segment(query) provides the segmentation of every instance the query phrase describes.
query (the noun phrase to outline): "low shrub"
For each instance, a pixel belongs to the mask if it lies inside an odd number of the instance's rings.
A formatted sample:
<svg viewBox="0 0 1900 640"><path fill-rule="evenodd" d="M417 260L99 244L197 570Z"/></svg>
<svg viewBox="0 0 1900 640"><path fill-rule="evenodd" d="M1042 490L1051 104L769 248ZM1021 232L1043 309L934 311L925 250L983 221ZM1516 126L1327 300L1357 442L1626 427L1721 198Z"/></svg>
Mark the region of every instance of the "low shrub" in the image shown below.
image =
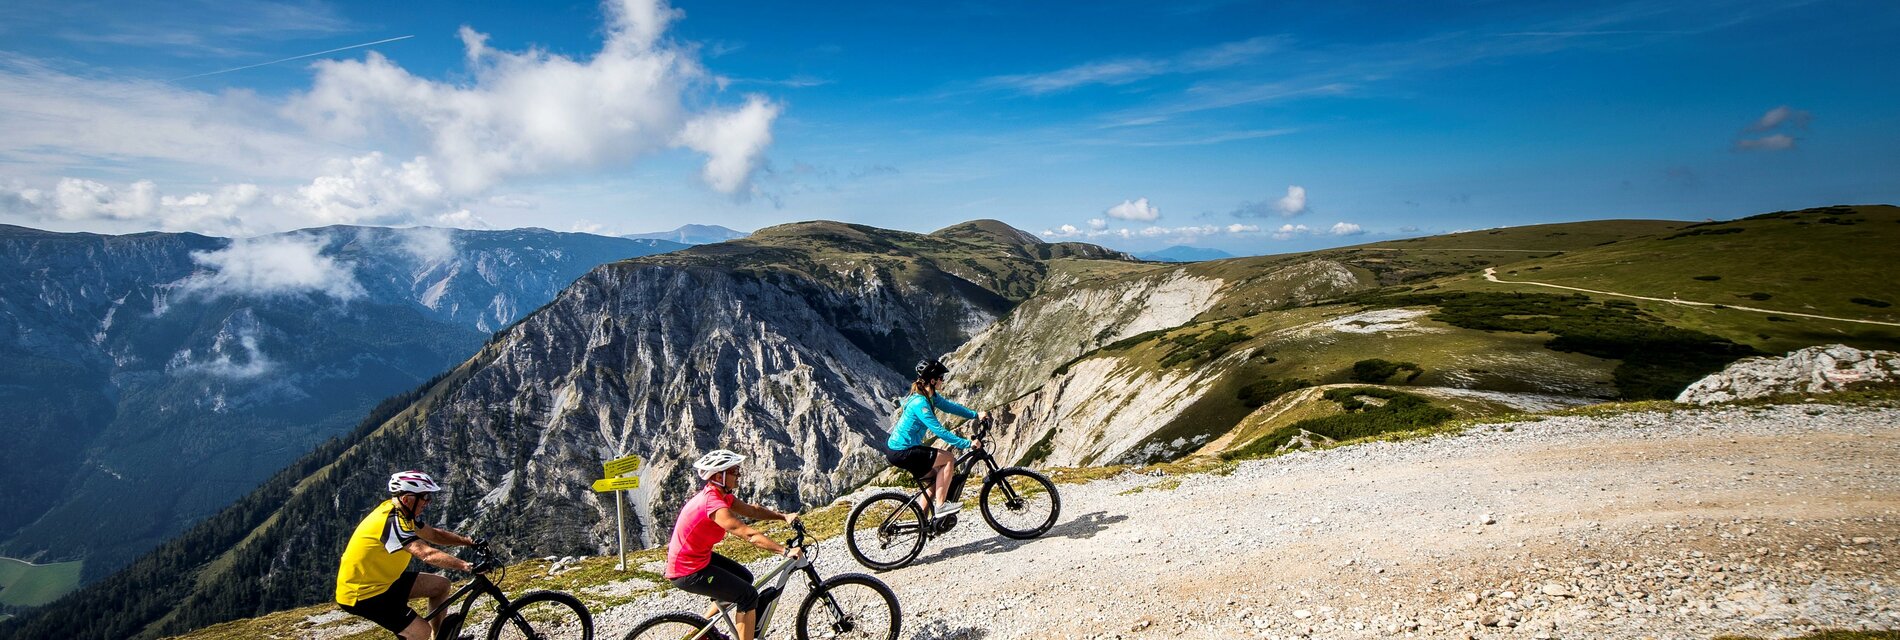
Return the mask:
<svg viewBox="0 0 1900 640"><path fill-rule="evenodd" d="M1355 362L1349 375L1353 381L1374 384L1383 384L1402 371L1411 371L1404 381L1408 383L1414 381L1423 373L1423 369L1418 365L1410 362L1393 362L1380 359L1369 359Z"/></svg>

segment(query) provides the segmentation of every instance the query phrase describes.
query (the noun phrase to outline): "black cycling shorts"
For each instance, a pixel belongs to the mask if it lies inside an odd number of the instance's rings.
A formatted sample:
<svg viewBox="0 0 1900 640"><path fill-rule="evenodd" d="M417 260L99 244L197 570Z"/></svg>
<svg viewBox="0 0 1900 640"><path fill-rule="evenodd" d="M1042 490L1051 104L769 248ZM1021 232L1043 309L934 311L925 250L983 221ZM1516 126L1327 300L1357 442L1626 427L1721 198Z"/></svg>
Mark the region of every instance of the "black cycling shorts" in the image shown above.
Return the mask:
<svg viewBox="0 0 1900 640"><path fill-rule="evenodd" d="M419 615L408 606L409 596L418 574L416 571L405 571L386 591L351 605L338 604L343 611L369 620L384 628L400 635Z"/></svg>
<svg viewBox="0 0 1900 640"><path fill-rule="evenodd" d="M938 453L937 449L926 446L917 446L887 453L886 457L890 464L911 473L915 478L921 480L930 474Z"/></svg>
<svg viewBox="0 0 1900 640"><path fill-rule="evenodd" d="M739 613L757 609L759 593L752 583L753 574L741 564L717 553L712 553L709 564L698 571L672 580L674 586L686 592L710 597L717 601L733 603Z"/></svg>

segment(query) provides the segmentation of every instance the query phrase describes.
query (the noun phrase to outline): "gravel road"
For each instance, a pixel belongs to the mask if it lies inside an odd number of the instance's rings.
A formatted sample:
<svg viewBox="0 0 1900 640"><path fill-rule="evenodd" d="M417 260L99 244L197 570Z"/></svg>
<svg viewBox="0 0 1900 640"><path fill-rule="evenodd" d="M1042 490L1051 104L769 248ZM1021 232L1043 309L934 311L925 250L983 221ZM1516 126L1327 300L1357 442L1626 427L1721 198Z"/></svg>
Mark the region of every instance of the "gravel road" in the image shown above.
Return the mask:
<svg viewBox="0 0 1900 640"><path fill-rule="evenodd" d="M947 537L930 542L916 565L877 575L892 586L903 604L904 638L1705 638L1730 632L1781 638L1819 627L1900 629L1900 410L1794 405L1559 418L1488 426L1457 436L1301 453L1242 464L1230 474L1154 477L1132 474L1062 489L1063 517L1049 535L1015 542L994 535L973 512ZM703 608L702 598L673 591L598 614L602 638L615 638L652 613ZM836 539L818 547L821 574L862 571ZM770 637L791 638L789 608ZM793 606L804 593L800 586L786 596Z"/></svg>

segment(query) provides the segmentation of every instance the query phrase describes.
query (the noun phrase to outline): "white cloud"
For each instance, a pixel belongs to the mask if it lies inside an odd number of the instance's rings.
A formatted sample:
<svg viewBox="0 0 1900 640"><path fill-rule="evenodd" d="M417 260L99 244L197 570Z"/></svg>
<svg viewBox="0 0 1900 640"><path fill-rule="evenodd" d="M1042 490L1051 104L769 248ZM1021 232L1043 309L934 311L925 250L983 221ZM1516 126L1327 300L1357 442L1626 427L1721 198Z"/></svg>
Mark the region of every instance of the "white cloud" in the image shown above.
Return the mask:
<svg viewBox="0 0 1900 640"><path fill-rule="evenodd" d="M238 240L222 250L195 252L190 257L205 270L172 284L182 298L196 297L215 298L227 296L266 297L321 294L346 302L366 293L354 277L353 265L321 254L329 239L321 235L291 235Z"/></svg>
<svg viewBox="0 0 1900 640"><path fill-rule="evenodd" d="M1781 151L1794 148L1796 144L1796 139L1786 134L1777 133L1754 139L1743 139L1735 142L1734 149L1739 150Z"/></svg>
<svg viewBox="0 0 1900 640"><path fill-rule="evenodd" d="M1086 223L1091 230L1099 231L1105 229L1107 225L1106 220L1099 218L1095 218L1093 219L1089 219Z"/></svg>
<svg viewBox="0 0 1900 640"><path fill-rule="evenodd" d="M1146 197L1125 201L1106 210L1105 215L1110 218L1138 221L1153 221L1161 217L1158 209L1150 204Z"/></svg>
<svg viewBox="0 0 1900 640"><path fill-rule="evenodd" d="M1360 235L1364 233L1363 228L1358 224L1346 222L1336 222L1328 231L1329 235L1340 236L1345 236Z"/></svg>
<svg viewBox="0 0 1900 640"><path fill-rule="evenodd" d="M87 179L65 178L57 181L49 190L20 185L0 186L0 213L36 221L59 221L123 223L141 229L159 229L169 231L193 231L216 234L239 234L253 231L254 227L245 223L244 214L257 212L266 202L261 188L251 184L226 185L211 192L197 192L180 196L164 195L152 181L140 181L119 187Z"/></svg>
<svg viewBox="0 0 1900 640"><path fill-rule="evenodd" d="M447 191L437 179L428 159L421 157L391 167L378 151L348 160L330 162L330 173L316 178L309 184L297 188L293 194L276 196L273 200L278 206L300 214L318 224L367 224L386 225L413 222L420 217L456 208L445 197Z"/></svg>
<svg viewBox="0 0 1900 640"><path fill-rule="evenodd" d="M402 250L420 262L430 264L446 262L455 258L458 249L454 232L448 229L427 227L415 227L394 230Z"/></svg>
<svg viewBox="0 0 1900 640"><path fill-rule="evenodd" d="M283 113L324 133L360 139L420 138L450 194L475 194L508 177L623 163L675 145L706 153L705 181L720 192L741 194L771 137L770 126L781 108L760 96L750 96L742 108L692 113L685 104L690 88L711 84L711 76L698 64L690 48L667 43L660 37L679 13L661 0L621 0L605 3L609 21L605 43L590 59L577 59L537 49L516 53L489 48L486 35L465 27L461 35L472 78L463 84L420 78L375 52L360 60L318 62L312 89L292 98Z"/></svg>
<svg viewBox="0 0 1900 640"><path fill-rule="evenodd" d="M709 156L701 177L711 186L722 193L735 194L747 185L758 167L765 148L770 145L772 138L770 127L782 108L760 96L749 96L746 106L730 112L705 114L688 123L678 136L678 144L701 152Z"/></svg>
<svg viewBox="0 0 1900 640"><path fill-rule="evenodd" d="M462 209L452 212L439 214L434 217L435 222L451 227L469 229L488 229L494 227L485 220L476 216L466 209Z"/></svg>
<svg viewBox="0 0 1900 640"><path fill-rule="evenodd" d="M1787 105L1782 105L1769 110L1747 129L1756 132L1768 131L1777 127L1784 123L1791 123L1798 128L1805 128L1811 119L1811 114L1804 110L1795 109Z"/></svg>
<svg viewBox="0 0 1900 640"><path fill-rule="evenodd" d="M311 162L333 152L327 144L299 135L295 126L276 117L274 106L250 92L234 90L221 93L197 91L155 81L72 75L30 58L0 52L0 132L0 159L24 167L46 170L49 178L65 167L96 168L156 164L167 167L206 167L243 176L247 180L266 177L287 178L306 176Z"/></svg>
<svg viewBox="0 0 1900 640"><path fill-rule="evenodd" d="M1273 37L1257 37L1247 40L1225 43L1207 48L1187 51L1164 58L1124 58L1094 61L1050 72L998 76L985 79L982 86L1011 89L1031 94L1050 93L1087 85L1099 84L1112 86L1131 83L1161 75L1210 71L1246 63L1281 46L1283 40Z"/></svg>
<svg viewBox="0 0 1900 640"><path fill-rule="evenodd" d="M1276 207L1282 216L1290 217L1304 213L1307 209L1307 194L1304 187L1296 185L1289 185L1286 194L1276 202Z"/></svg>
<svg viewBox="0 0 1900 640"><path fill-rule="evenodd" d="M275 365L259 347L254 327L246 326L233 333L221 333L214 348L217 357L207 361L192 362L193 351L188 348L175 354L170 366L176 371L206 374L220 377L241 379L258 377L272 371ZM233 358L233 347L242 351L242 358Z"/></svg>
<svg viewBox="0 0 1900 640"><path fill-rule="evenodd" d="M1260 227L1256 225L1245 225L1236 223L1231 224L1226 227L1227 232L1231 234L1252 233L1260 231Z"/></svg>
<svg viewBox="0 0 1900 640"><path fill-rule="evenodd" d="M1310 232L1310 228L1304 225L1284 224L1273 232L1271 237L1276 240L1287 240L1299 235L1302 235Z"/></svg>

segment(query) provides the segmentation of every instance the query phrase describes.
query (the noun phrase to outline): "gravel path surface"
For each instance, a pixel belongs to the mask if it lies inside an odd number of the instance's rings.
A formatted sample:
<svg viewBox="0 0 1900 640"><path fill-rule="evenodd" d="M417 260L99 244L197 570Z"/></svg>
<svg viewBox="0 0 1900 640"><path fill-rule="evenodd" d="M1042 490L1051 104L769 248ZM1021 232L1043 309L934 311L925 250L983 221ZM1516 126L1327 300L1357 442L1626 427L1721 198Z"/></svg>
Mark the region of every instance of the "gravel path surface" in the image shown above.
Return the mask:
<svg viewBox="0 0 1900 640"><path fill-rule="evenodd" d="M1308 452L1242 464L1230 474L1154 477L1132 474L1062 489L1062 518L1050 533L1033 541L1010 541L992 533L973 512L947 537L930 542L915 565L877 575L892 586L903 605L904 638L1705 638L1730 632L1784 638L1816 627L1900 629L1900 410L1796 405L1561 418L1487 426L1459 436ZM597 614L602 638L617 639L641 619L658 612L703 609L703 598L673 591ZM818 547L820 573L864 572L835 539ZM803 586L793 586L770 637L787 638Z"/></svg>

